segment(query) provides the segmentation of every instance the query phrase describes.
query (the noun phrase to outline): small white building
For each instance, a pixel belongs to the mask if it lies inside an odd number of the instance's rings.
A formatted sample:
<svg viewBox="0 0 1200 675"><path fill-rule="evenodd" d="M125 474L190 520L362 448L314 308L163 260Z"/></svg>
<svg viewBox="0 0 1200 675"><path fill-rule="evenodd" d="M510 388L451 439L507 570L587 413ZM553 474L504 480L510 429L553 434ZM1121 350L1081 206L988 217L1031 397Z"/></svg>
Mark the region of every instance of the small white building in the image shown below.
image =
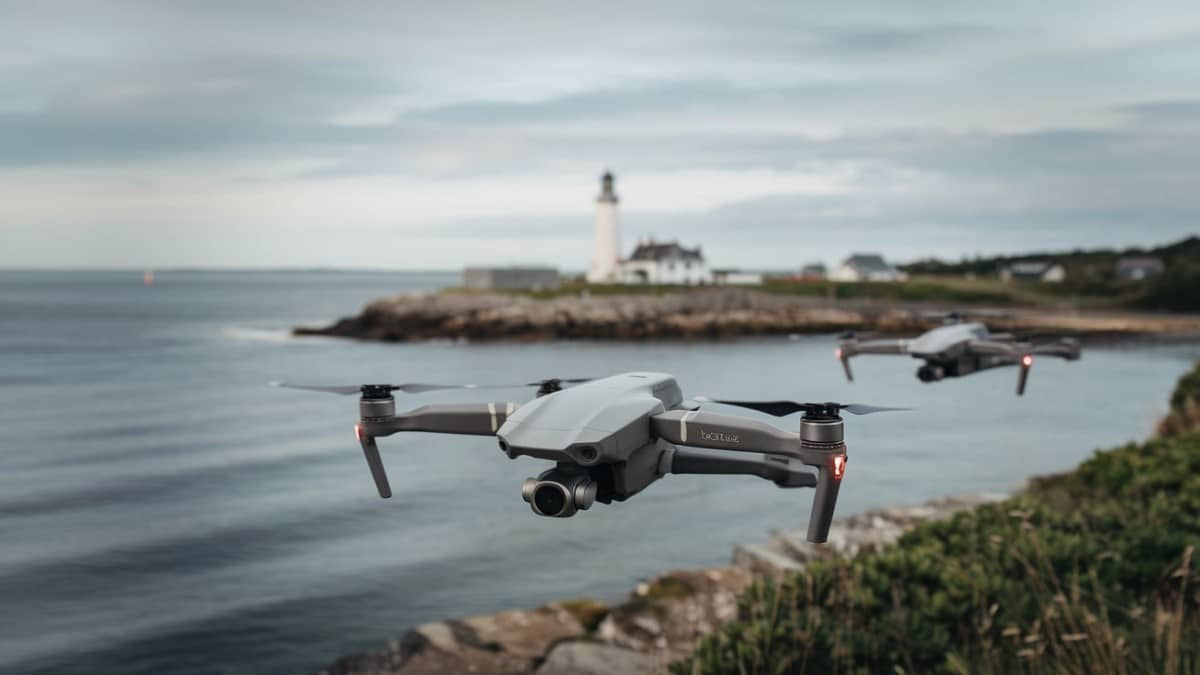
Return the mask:
<svg viewBox="0 0 1200 675"><path fill-rule="evenodd" d="M715 269L711 271L712 281L714 285L737 286L755 286L764 284L764 274L757 272L749 272L736 269Z"/></svg>
<svg viewBox="0 0 1200 675"><path fill-rule="evenodd" d="M843 282L892 282L903 281L907 279L907 274L886 263L881 255L875 254L854 254L848 258L828 276L829 280Z"/></svg>
<svg viewBox="0 0 1200 675"><path fill-rule="evenodd" d="M462 274L462 283L465 288L480 290L549 290L559 287L559 275L557 269L548 267L466 267Z"/></svg>
<svg viewBox="0 0 1200 675"><path fill-rule="evenodd" d="M1036 282L1059 283L1065 280L1065 268L1060 264L1049 261L1022 261L1009 264L1000 271L1000 278L1006 282L1017 281L1031 281Z"/></svg>
<svg viewBox="0 0 1200 675"><path fill-rule="evenodd" d="M659 242L650 239L639 244L628 259L622 262L620 266L622 282L628 284L650 284L691 285L710 284L713 280L700 248L688 249L681 246L677 241Z"/></svg>
<svg viewBox="0 0 1200 675"><path fill-rule="evenodd" d="M806 265L802 268L799 274L799 279L807 281L820 281L824 280L828 277L828 273L825 264L820 262L815 262Z"/></svg>
<svg viewBox="0 0 1200 675"><path fill-rule="evenodd" d="M1166 267L1160 258L1144 256L1146 257L1124 257L1117 259L1115 267L1115 273L1118 279L1125 281L1142 281L1161 274Z"/></svg>

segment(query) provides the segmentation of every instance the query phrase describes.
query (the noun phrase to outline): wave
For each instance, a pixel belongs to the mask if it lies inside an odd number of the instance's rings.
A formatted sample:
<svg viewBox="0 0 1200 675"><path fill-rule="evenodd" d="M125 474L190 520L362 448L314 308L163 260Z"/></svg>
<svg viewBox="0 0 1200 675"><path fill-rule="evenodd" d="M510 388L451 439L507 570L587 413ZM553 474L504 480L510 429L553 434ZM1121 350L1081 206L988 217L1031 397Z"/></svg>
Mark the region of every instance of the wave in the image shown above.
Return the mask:
<svg viewBox="0 0 1200 675"><path fill-rule="evenodd" d="M290 330L281 328L266 328L247 326L227 326L221 332L224 338L240 341L275 343L282 343L296 341Z"/></svg>

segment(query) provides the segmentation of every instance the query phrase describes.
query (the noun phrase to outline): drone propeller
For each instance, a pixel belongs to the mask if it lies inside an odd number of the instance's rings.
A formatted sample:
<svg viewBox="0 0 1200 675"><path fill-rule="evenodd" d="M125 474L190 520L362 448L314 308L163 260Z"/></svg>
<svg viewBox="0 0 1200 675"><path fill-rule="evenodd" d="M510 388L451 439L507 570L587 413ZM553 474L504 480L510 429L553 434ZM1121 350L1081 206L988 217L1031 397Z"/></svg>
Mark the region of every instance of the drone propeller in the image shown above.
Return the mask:
<svg viewBox="0 0 1200 675"><path fill-rule="evenodd" d="M278 387L322 392L346 395L365 393L369 390L390 392L399 391L406 393L420 393L439 390L492 388L474 384L456 385L419 383L364 385L356 385L334 386L299 384L280 382L272 382L271 386Z"/></svg>
<svg viewBox="0 0 1200 675"><path fill-rule="evenodd" d="M802 411L815 418L837 417L839 412L843 411L858 415L870 414L880 412L913 410L906 407L887 407L853 403L849 404L842 404L833 402L819 403L804 403L784 400L770 401L748 401L713 399L705 397L695 397L698 400L746 408L755 410L778 417L783 417Z"/></svg>
<svg viewBox="0 0 1200 675"><path fill-rule="evenodd" d="M341 385L313 385L272 381L270 386L346 395L359 394L384 394L396 391L413 394L433 391L467 389L494 389L528 387L526 386L539 387L539 392L546 389L548 393L561 390L563 384L575 384L589 381L596 378L550 378L531 382L518 384L499 384L495 385L416 383L391 384Z"/></svg>

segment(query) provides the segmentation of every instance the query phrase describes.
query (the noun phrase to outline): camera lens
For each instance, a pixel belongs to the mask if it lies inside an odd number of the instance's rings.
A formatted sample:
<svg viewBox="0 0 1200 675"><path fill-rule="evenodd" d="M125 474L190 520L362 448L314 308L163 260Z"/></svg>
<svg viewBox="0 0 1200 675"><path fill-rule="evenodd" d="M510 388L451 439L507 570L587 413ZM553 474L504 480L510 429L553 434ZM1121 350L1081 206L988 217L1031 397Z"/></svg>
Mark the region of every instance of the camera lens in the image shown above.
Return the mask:
<svg viewBox="0 0 1200 675"><path fill-rule="evenodd" d="M567 497L565 491L556 484L544 483L535 488L533 496L534 504L539 512L547 516L557 516L565 510Z"/></svg>

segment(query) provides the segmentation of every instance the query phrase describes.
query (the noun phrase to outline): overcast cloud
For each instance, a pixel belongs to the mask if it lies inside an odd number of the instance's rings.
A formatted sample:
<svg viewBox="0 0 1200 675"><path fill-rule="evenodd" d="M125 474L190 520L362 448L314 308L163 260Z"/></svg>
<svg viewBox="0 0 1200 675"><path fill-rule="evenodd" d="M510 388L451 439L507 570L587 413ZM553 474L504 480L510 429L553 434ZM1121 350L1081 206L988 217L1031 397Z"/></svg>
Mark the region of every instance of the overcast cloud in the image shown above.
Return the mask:
<svg viewBox="0 0 1200 675"><path fill-rule="evenodd" d="M0 267L324 266L388 268L455 268L467 262L542 262L580 270L588 261L597 177L607 167L617 172L626 247L647 234L702 245L713 265L776 268L837 259L854 250L878 250L897 260L1043 248L1156 244L1200 231L1200 14L1193 0L1178 3L1012 2L996 5L934 1L824 4L557 2L303 3L8 3L0 16Z"/></svg>

